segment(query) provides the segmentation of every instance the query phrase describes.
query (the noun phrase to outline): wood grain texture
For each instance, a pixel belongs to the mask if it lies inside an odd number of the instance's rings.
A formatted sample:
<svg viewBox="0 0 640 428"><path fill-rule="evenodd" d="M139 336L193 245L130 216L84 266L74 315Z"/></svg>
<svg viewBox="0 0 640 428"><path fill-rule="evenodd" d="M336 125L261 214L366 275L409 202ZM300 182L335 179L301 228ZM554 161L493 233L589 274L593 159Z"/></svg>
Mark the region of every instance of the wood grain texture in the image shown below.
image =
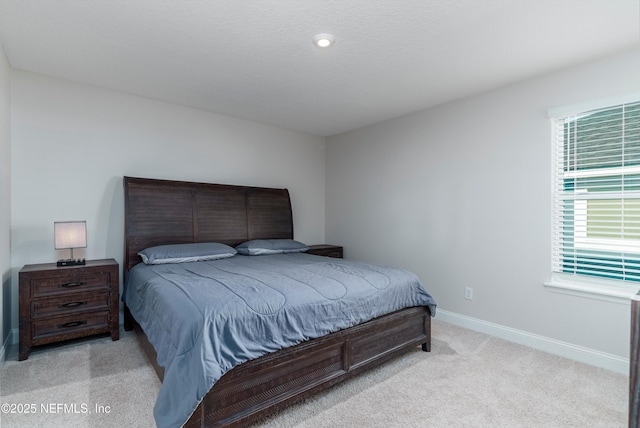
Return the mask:
<svg viewBox="0 0 640 428"><path fill-rule="evenodd" d="M124 177L125 197L125 275L133 266L141 261L138 252L146 248L157 245L202 242L219 242L234 246L251 239L284 238L293 240L293 220L288 190L265 188Z"/></svg>
<svg viewBox="0 0 640 428"><path fill-rule="evenodd" d="M110 333L112 340L119 340L119 267L116 261L112 259L90 260L81 266L57 267L55 263L25 265L19 273L19 360L27 359L30 353L31 347L102 333Z"/></svg>
<svg viewBox="0 0 640 428"><path fill-rule="evenodd" d="M431 332L430 311L425 306L405 309L374 320L275 352L237 366L222 377L206 395L184 427L199 427L242 426L278 411L294 402L301 400L418 345L426 351L430 350ZM124 274L141 261L137 253L146 247L163 244L214 241L234 246L250 239L293 238L293 219L289 194L286 189L275 189L125 177L125 259ZM164 371L157 363L154 349L125 305L125 330L136 329L158 375L162 379ZM317 251L336 257L342 257L342 247L318 246Z"/></svg>

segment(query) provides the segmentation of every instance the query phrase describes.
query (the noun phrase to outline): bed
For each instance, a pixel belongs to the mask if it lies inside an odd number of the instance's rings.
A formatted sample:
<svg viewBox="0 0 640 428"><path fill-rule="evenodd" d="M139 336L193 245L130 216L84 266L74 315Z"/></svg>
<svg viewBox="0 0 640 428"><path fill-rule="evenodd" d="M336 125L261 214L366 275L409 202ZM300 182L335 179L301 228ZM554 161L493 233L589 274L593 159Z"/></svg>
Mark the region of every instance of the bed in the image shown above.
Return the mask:
<svg viewBox="0 0 640 428"><path fill-rule="evenodd" d="M136 330L143 346L163 383L154 414L158 426L213 427L224 426L245 426L419 345L426 351L430 351L431 331L430 317L435 313L435 303L416 278L403 288L420 289L406 298L386 283L414 275L409 272L351 261L326 258L293 251L282 254L234 255L211 261L153 265L143 264L139 253L146 249L172 244L217 243L234 247L247 242L293 242L293 217L288 190L281 189L124 177L125 212L124 299L125 330ZM344 313L355 314L347 321L324 313L311 323L312 316L287 313L294 322L292 327L284 327L282 319L276 319L297 295L285 295L285 288L296 291L301 287L292 285L308 281L306 287L321 296L323 312L327 301L333 301L336 291L344 289L347 296L363 284L386 293ZM185 314L222 313L220 308L209 310L208 300L225 304L238 299L247 310L234 307L229 314L215 317L235 321L232 332L220 333L236 339L240 331L261 331L264 337L278 336L273 343L266 339L258 343L219 346L220 341L201 332L213 330L216 322L209 321L197 332L184 332L176 327L190 324ZM145 297L138 301L130 297L153 289L172 290L173 294ZM273 277L276 282L265 288L271 297L252 298L257 285L265 284ZM193 368L195 364L174 362L187 355L201 355L202 367ZM168 408L174 398L183 398L193 404L188 410ZM206 380L192 379L178 370L182 365L189 371L204 371ZM191 297L200 282L205 283L210 297ZM241 273L245 283L229 287L218 286ZM215 358L193 345L204 341L216 350ZM359 285L343 285L341 277L362 275ZM262 324L257 327L243 317L246 313L259 313ZM161 329L174 329L174 339L158 339ZM323 320L330 318L339 326L329 331ZM382 300L393 302L390 311L379 309ZM182 391L183 385L173 386L177 378L194 389ZM183 294L190 296L186 303L179 303ZM240 349L239 355L233 355L229 348ZM215 375L211 375L210 365L216 367ZM283 337L292 343L280 344ZM232 328L223 326L218 331Z"/></svg>

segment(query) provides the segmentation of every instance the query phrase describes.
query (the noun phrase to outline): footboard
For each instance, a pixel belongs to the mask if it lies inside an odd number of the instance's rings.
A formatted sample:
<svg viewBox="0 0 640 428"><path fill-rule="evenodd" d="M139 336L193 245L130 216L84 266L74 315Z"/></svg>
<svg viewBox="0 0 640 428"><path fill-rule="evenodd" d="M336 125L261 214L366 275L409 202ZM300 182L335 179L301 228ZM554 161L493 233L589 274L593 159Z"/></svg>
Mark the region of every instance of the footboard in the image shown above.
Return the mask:
<svg viewBox="0 0 640 428"><path fill-rule="evenodd" d="M424 351L430 351L431 335L431 323L430 312L427 307L412 307L375 319L363 324L272 353L240 365L223 376L207 394L184 426L188 428L202 427L243 426L274 413L296 402L309 397L356 374L380 364L420 344ZM158 375L162 380L164 371L157 364L155 351L142 330L125 306L125 326L127 330L135 328L146 352Z"/></svg>
<svg viewBox="0 0 640 428"><path fill-rule="evenodd" d="M430 350L430 311L424 307L415 307L396 312L357 326L297 345L240 365L222 377L208 393L185 426L196 427L245 426L249 423L273 413L295 402L310 396L364 370L377 365L421 343L425 351Z"/></svg>

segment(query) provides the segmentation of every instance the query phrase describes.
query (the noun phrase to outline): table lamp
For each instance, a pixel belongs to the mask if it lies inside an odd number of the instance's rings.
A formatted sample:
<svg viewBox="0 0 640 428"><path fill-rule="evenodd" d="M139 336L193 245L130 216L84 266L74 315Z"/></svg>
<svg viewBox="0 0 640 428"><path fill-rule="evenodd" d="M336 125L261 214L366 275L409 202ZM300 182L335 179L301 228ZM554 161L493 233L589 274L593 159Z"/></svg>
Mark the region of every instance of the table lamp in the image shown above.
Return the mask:
<svg viewBox="0 0 640 428"><path fill-rule="evenodd" d="M86 221L65 221L63 222L54 222L54 233L55 249L70 249L70 259L57 260L57 266L66 266L85 265L85 259L74 259L73 254L73 248L86 248L87 244Z"/></svg>

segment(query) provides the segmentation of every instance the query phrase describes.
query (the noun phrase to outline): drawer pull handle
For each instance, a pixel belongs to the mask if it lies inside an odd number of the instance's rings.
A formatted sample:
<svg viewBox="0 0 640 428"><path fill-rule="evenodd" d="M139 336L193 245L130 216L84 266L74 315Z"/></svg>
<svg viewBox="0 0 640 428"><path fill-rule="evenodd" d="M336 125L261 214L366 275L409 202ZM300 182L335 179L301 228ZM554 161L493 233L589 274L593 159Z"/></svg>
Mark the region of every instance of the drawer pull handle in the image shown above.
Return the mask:
<svg viewBox="0 0 640 428"><path fill-rule="evenodd" d="M81 302L77 301L75 302L71 302L59 305L59 308L71 308L81 306L87 304L87 302Z"/></svg>
<svg viewBox="0 0 640 428"><path fill-rule="evenodd" d="M60 287L65 288L79 287L80 286L87 285L87 282L81 281L73 281L75 282L64 283L66 284L61 284Z"/></svg>
<svg viewBox="0 0 640 428"><path fill-rule="evenodd" d="M86 321L76 321L74 322L70 322L59 325L59 328L69 328L78 326L83 325L87 323Z"/></svg>

